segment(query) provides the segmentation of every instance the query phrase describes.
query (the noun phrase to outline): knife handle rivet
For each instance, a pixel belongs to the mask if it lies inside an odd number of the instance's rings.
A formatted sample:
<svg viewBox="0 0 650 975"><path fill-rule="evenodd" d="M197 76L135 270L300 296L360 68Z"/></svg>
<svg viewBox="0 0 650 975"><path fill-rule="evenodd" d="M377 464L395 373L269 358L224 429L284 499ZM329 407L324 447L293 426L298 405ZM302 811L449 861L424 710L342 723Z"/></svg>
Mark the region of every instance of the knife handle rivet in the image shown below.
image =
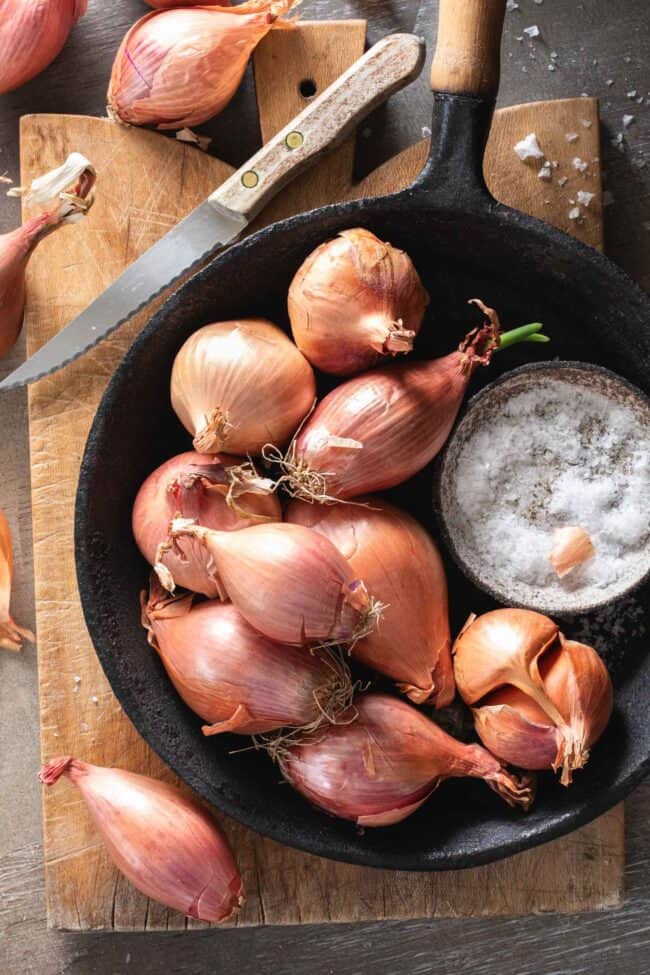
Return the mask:
<svg viewBox="0 0 650 975"><path fill-rule="evenodd" d="M244 187L249 188L253 188L257 185L259 181L259 177L257 173L252 170L248 170L242 175L241 180Z"/></svg>
<svg viewBox="0 0 650 975"><path fill-rule="evenodd" d="M290 149L296 149L303 145L304 140L304 136L300 132L296 131L291 131L287 136L285 140L286 145Z"/></svg>

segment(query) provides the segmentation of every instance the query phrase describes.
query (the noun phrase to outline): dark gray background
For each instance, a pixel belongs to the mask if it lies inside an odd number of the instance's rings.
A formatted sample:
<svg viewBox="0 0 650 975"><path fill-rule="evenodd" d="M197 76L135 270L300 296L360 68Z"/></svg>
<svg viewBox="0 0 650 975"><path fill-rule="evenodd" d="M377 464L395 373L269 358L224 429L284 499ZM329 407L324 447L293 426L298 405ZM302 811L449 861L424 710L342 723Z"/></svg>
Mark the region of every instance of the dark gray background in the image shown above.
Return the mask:
<svg viewBox="0 0 650 975"><path fill-rule="evenodd" d="M650 972L649 932L650 882L648 875L650 840L647 818L650 784L640 787L627 803L627 893L623 909L590 915L499 920L483 919L261 929L161 935L73 935L45 930L39 790L35 777L39 759L35 649L29 646L22 655L0 654L0 975L153 975L157 973L245 975L272 972L276 975L362 975L429 975L643 975ZM603 163L614 203L605 210L607 252L645 286L650 286L650 74L650 6L647 0L519 0L520 9L506 15L500 104L587 94L601 98ZM90 0L88 14L76 27L62 55L45 73L19 91L0 98L0 170L18 181L18 118L29 112L102 114L111 61L124 31L147 9L140 0ZM0 402L0 504L11 522L16 552L15 616L26 625L33 619L29 476L25 393L6 394ZM392 31L413 28L417 0L304 0L299 12L304 19L368 17L370 41ZM213 152L233 163L241 163L255 148L257 137L252 82L249 76L233 103L208 129L214 136ZM358 165L361 172L390 152L403 128L403 99L370 120L371 134L360 140ZM0 231L10 229L19 219L17 204L0 196ZM625 151L621 153L609 143L622 128L623 113L637 116L625 133ZM524 27L537 23L542 37L535 42L517 41ZM0 366L2 376L22 358L21 344ZM625 96L633 88L649 102L639 105ZM415 135L429 121L424 114L409 127ZM557 71L548 71L551 50L557 52Z"/></svg>

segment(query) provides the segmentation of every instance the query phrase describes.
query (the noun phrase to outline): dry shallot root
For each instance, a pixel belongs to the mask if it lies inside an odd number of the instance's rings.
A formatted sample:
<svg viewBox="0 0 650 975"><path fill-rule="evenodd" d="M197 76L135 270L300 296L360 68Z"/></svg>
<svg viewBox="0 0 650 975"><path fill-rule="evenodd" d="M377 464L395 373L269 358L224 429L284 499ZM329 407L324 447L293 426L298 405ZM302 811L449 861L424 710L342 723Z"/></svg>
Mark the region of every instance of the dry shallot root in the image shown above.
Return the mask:
<svg viewBox="0 0 650 975"><path fill-rule="evenodd" d="M589 758L589 751L605 730L613 709L613 688L606 666L593 648L565 638L551 619L537 612L517 609L499 609L478 617L470 616L453 647L456 685L464 701L472 708L476 730L484 745L499 758L521 768L534 770L561 769L561 784L569 786L575 770L582 768Z"/></svg>

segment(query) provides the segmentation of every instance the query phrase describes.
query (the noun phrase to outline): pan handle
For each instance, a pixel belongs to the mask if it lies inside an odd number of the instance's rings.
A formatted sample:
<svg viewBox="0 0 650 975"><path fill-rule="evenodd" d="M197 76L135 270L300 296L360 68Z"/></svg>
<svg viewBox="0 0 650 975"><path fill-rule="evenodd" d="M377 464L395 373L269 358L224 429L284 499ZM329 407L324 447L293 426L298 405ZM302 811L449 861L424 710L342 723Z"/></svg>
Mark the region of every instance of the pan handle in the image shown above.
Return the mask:
<svg viewBox="0 0 650 975"><path fill-rule="evenodd" d="M414 187L434 194L438 202L492 201L483 177L483 157L499 85L501 37L507 0L440 0L439 9L438 38L431 71L431 85L434 91L434 104L430 156Z"/></svg>

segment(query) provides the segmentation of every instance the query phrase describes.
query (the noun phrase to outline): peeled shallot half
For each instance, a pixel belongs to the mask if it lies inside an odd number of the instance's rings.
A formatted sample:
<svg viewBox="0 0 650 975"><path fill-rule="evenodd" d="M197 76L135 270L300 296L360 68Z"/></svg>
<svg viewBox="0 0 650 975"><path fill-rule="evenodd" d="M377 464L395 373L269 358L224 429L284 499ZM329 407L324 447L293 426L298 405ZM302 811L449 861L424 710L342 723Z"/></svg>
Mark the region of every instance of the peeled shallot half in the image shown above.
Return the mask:
<svg viewBox="0 0 650 975"><path fill-rule="evenodd" d="M356 712L356 720L321 728L312 741L278 751L277 756L283 774L292 786L312 803L332 815L369 827L387 826L401 821L417 810L444 780L451 777L480 777L510 805L528 809L534 799L534 782L529 776L521 779L504 769L499 761L478 744L466 745L456 740L406 702L383 694L366 693L356 699L350 712Z"/></svg>
<svg viewBox="0 0 650 975"><path fill-rule="evenodd" d="M540 613L521 609L499 609L468 620L453 647L455 677L460 694L473 711L476 730L486 747L503 760L526 769L561 769L561 784L570 785L574 771L583 767L588 760L589 750L602 734L610 718L613 705L613 687L605 664L593 648L565 638L553 621Z"/></svg>
<svg viewBox="0 0 650 975"><path fill-rule="evenodd" d="M263 319L243 319L207 325L192 334L182 346L175 359L171 381L171 401L176 414L193 437L196 450L205 453L258 454L266 443L286 444L313 405L316 394L315 380L312 368L287 335L271 322Z"/></svg>
<svg viewBox="0 0 650 975"><path fill-rule="evenodd" d="M375 597L385 604L380 625L355 645L353 653L361 662L396 681L400 690L416 703L432 703L436 708L451 704L455 691L452 666L446 579L443 564L437 548L424 528L408 514L378 498L362 498L360 505L342 505L328 506L292 500L285 513L286 521L307 526L323 534L331 540Z"/></svg>
<svg viewBox="0 0 650 975"><path fill-rule="evenodd" d="M202 729L205 735L227 732L249 735L263 734L285 727L315 730L323 721L332 721L351 703L352 689L349 671L345 663L328 650L307 651L303 648L275 643L252 628L233 605L212 600L195 605L193 594L170 596L153 580L150 598L143 606L143 624L148 631L149 642L157 651L174 686L187 705L207 723Z"/></svg>
<svg viewBox="0 0 650 975"><path fill-rule="evenodd" d="M293 335L297 345L313 365L324 372L340 375L350 375L375 365L382 359L410 351L421 325L428 298L414 265L406 253L382 241L367 229L357 228L341 232L337 237L322 244L307 257L295 275L288 293L288 309Z"/></svg>
<svg viewBox="0 0 650 975"><path fill-rule="evenodd" d="M136 497L132 515L133 534L140 551L150 564L154 564L159 546L166 540L170 522L176 516L195 520L207 528L228 531L236 530L263 521L280 521L282 517L281 507L276 495L269 493L268 481L256 477L254 469L242 458L225 455L203 455L189 451L176 456L162 464L145 480ZM218 597L220 590L213 580L209 565L210 559L205 547L189 538L178 542L177 546L165 552L161 560L172 574L176 584L212 598Z"/></svg>
<svg viewBox="0 0 650 975"><path fill-rule="evenodd" d="M242 880L229 844L220 827L204 808L167 783L119 769L99 767L68 756L52 760L42 768L39 778L46 785L51 786L64 776L78 788L116 866L138 890L147 896L190 917L211 922L222 922L236 914L244 901Z"/></svg>

